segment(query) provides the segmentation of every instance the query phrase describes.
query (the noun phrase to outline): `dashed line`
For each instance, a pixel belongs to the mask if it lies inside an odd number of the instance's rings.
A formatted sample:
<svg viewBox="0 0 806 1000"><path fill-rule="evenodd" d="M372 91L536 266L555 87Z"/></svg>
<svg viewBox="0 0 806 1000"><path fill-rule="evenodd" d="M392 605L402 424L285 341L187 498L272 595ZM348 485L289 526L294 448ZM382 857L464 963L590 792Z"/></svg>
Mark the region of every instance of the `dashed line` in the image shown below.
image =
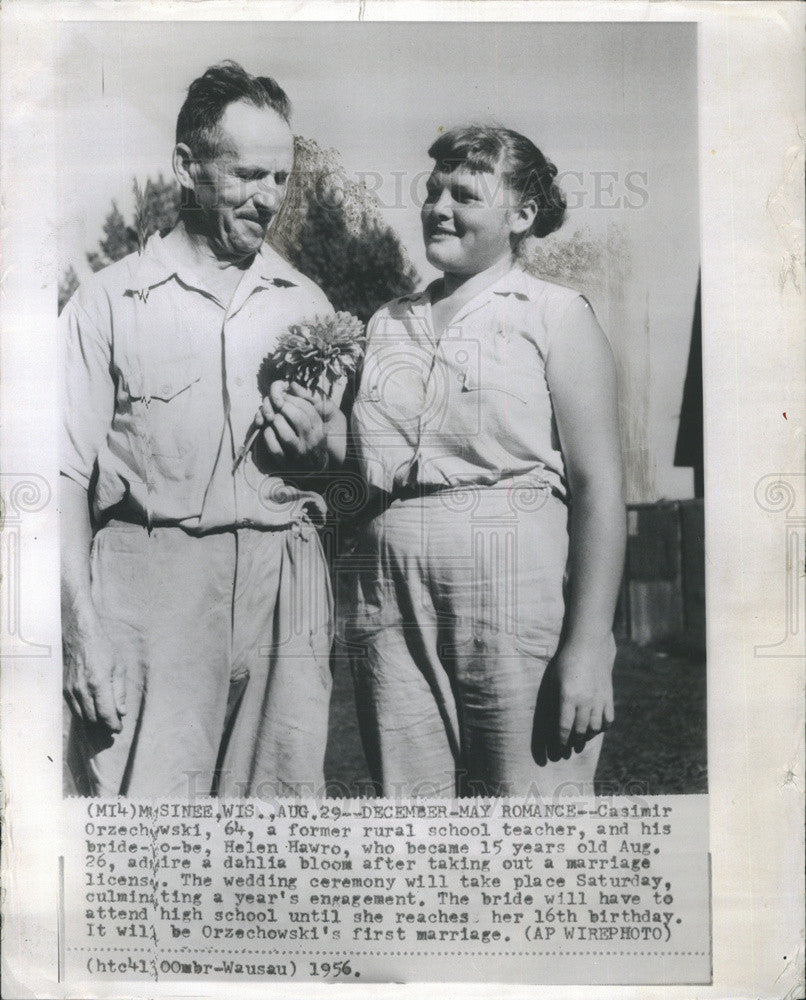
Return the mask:
<svg viewBox="0 0 806 1000"><path fill-rule="evenodd" d="M203 956L211 953L224 954L231 956L280 954L292 957L303 958L309 955L342 955L346 957L360 956L364 957L381 956L447 956L478 957L540 955L583 956L587 955L604 956L699 956L709 955L708 951L601 951L597 950L579 951L562 950L558 951L486 951L482 953L471 951L356 951L339 948L327 950L312 950L301 952L291 952L287 949L263 949L241 950L205 948L204 953L188 947L180 947L169 949L159 949L159 954L185 954L191 952L201 956L198 961L203 964ZM130 952L145 952L153 956L157 949L113 947L105 948L105 953L117 951ZM84 946L68 946L67 951L94 951L100 960L104 956L95 949Z"/></svg>

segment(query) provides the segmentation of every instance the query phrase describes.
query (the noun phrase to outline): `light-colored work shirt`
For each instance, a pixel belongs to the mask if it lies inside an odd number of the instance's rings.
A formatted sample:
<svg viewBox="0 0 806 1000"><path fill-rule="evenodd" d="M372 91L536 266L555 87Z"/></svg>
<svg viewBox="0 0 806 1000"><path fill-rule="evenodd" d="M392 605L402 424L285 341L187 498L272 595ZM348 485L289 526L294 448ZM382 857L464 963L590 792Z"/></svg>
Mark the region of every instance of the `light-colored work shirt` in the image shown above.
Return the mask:
<svg viewBox="0 0 806 1000"><path fill-rule="evenodd" d="M583 314L587 322L596 322L585 299L573 290L530 276L516 266L461 307L440 339L436 336L432 320L430 289L394 300L376 312L368 327L368 346L351 424L362 471L370 485L390 493L405 487L504 486L525 483L548 487L560 498L567 499L566 475L546 373L546 363L554 338L573 336L573 326Z"/></svg>
<svg viewBox="0 0 806 1000"><path fill-rule="evenodd" d="M153 524L176 524L193 533L232 527L275 527L324 513L324 501L316 494L284 482L281 469L269 475L257 469L250 453L233 473L234 457L247 439L261 401L257 378L262 362L291 323L333 313L323 292L265 244L244 274L229 305L222 304L197 275L172 260L165 242L155 233L140 254L134 253L106 268L81 285L62 313L66 373L62 473L90 491L95 517L111 512Z"/></svg>

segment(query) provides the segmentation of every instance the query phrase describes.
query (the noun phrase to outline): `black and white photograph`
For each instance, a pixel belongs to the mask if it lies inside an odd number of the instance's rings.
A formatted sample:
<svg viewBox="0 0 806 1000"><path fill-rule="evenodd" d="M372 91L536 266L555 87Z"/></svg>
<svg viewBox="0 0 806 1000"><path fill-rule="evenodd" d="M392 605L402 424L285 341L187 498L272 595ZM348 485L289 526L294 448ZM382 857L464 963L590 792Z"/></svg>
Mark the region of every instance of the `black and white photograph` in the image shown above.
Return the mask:
<svg viewBox="0 0 806 1000"><path fill-rule="evenodd" d="M801 13L794 3L544 4L355 3L200 5L177 0L65 7L14 0L3 9L3 376L0 382L4 823L3 996L279 997L325 983L334 996L533 995L724 1000L797 996L802 898L803 708L803 541L803 249Z"/></svg>
<svg viewBox="0 0 806 1000"><path fill-rule="evenodd" d="M695 25L519 24L89 24L65 26L62 54L64 265L59 292L65 354L61 493L67 788L80 794L186 797L197 795L554 795L558 787L652 794L706 791L703 479ZM569 54L587 52L583 70Z"/></svg>

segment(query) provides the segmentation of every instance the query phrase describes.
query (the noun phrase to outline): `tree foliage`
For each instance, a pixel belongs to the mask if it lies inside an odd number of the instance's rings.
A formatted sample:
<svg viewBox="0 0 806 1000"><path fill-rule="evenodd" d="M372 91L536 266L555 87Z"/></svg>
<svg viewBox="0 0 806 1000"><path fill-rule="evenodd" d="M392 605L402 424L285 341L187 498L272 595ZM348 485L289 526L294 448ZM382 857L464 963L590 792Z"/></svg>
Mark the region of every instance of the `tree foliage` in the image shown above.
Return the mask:
<svg viewBox="0 0 806 1000"><path fill-rule="evenodd" d="M148 180L142 189L137 180L133 181L135 204L131 225L127 222L114 199L102 227L103 234L96 249L86 253L87 260L92 271L97 271L139 249L150 235L157 231L166 231L175 224L179 209L180 191L178 184L172 180L165 180L161 172L157 178ZM76 270L69 265L58 284L58 308L60 312L79 284Z"/></svg>
<svg viewBox="0 0 806 1000"><path fill-rule="evenodd" d="M402 248L394 232L373 219L363 218L356 233L349 229L342 205L330 206L313 191L308 191L305 217L296 242L287 249L292 264L321 288L335 309L351 312L365 323L382 304L393 298L411 292L416 282L416 273L404 258Z"/></svg>
<svg viewBox="0 0 806 1000"><path fill-rule="evenodd" d="M179 210L180 190L178 184L172 180L166 181L161 173L156 180L148 179L142 189L137 180L133 180L134 210L131 224L127 224L115 201L103 225L103 236L96 251L87 254L93 272L133 252L141 249L148 237L155 232L168 230L175 224Z"/></svg>
<svg viewBox="0 0 806 1000"><path fill-rule="evenodd" d="M386 301L414 290L418 277L394 231L383 222L378 202L365 186L348 179L335 150L322 150L314 141L295 138L295 164L284 203L269 232L269 241L291 264L321 287L336 310L351 312L364 322ZM106 217L97 248L86 255L93 272L143 247L148 237L156 231L165 232L175 224L180 204L180 189L174 180L165 180L161 173L156 180L150 178L143 188L134 180L134 208L131 222L127 222L114 200ZM74 268L69 267L59 284L59 311L78 285Z"/></svg>

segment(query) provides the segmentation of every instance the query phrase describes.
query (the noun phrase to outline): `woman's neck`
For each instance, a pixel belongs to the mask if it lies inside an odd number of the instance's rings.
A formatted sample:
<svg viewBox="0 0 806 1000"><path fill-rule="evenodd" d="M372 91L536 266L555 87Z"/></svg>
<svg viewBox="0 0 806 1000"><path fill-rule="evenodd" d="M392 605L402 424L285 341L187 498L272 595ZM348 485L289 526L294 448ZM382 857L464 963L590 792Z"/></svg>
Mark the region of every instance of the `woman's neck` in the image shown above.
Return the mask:
<svg viewBox="0 0 806 1000"><path fill-rule="evenodd" d="M443 280L437 282L432 286L431 309L432 322L437 336L441 337L454 318L467 303L486 288L493 284L509 271L513 264L513 258L509 254L485 270L469 276L452 275L445 273Z"/></svg>
<svg viewBox="0 0 806 1000"><path fill-rule="evenodd" d="M449 298L463 301L467 301L489 285L496 281L512 268L514 261L513 255L507 254L485 270L471 275L444 273L441 285L437 290L436 300Z"/></svg>

